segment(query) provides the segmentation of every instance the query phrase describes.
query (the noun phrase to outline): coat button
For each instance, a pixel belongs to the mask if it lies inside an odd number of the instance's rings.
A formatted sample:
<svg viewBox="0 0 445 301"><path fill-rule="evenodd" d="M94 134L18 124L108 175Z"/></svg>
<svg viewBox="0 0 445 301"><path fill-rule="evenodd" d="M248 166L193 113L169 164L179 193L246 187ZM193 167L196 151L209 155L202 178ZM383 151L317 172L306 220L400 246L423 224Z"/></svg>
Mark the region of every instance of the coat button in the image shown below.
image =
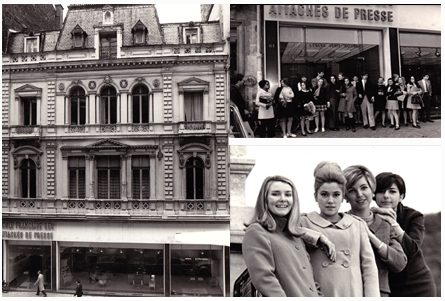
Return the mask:
<svg viewBox="0 0 445 301"><path fill-rule="evenodd" d="M341 264L346 268L348 268L350 265L350 263L346 261L345 261Z"/></svg>
<svg viewBox="0 0 445 301"><path fill-rule="evenodd" d="M294 247L298 250L302 249L301 248L301 247L297 245Z"/></svg>
<svg viewBox="0 0 445 301"><path fill-rule="evenodd" d="M329 265L330 264L326 261L322 262L322 264L323 267L328 267Z"/></svg>
<svg viewBox="0 0 445 301"><path fill-rule="evenodd" d="M350 253L350 251L351 250L348 249L344 250L344 254L347 255L351 254Z"/></svg>
<svg viewBox="0 0 445 301"><path fill-rule="evenodd" d="M310 291L314 292L315 291L313 287L308 288L310 289Z"/></svg>

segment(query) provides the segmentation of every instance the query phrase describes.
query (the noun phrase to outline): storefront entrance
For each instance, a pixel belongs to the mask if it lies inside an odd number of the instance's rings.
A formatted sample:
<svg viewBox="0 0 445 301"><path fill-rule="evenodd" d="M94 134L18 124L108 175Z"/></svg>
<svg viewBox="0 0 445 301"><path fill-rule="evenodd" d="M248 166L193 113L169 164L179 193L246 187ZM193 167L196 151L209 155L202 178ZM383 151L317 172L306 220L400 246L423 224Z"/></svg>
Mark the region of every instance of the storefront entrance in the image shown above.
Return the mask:
<svg viewBox="0 0 445 301"><path fill-rule="evenodd" d="M332 75L337 75L340 71L351 78L355 75L360 76L363 71L368 72L370 79L376 81L380 73L380 61L379 59L381 39L381 34L379 31L336 29L318 28L310 28L290 26L284 25L280 27L280 38L281 78L289 78L291 86L295 86L304 74L309 80L316 77L318 71L323 71L327 79Z"/></svg>
<svg viewBox="0 0 445 301"><path fill-rule="evenodd" d="M8 281L10 282L11 288L31 289L35 289L34 283L37 279L37 272L40 270L44 276L45 284L47 288L51 288L51 257L50 259L51 250L51 246L37 246L22 244L18 244L22 242L14 241L9 241L8 260Z"/></svg>

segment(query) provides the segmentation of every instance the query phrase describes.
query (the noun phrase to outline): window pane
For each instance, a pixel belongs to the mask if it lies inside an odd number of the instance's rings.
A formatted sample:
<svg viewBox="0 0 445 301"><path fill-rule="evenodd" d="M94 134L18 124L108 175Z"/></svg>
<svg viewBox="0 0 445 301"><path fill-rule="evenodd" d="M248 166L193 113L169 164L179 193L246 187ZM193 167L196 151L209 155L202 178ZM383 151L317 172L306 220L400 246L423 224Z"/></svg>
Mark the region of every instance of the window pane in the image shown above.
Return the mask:
<svg viewBox="0 0 445 301"><path fill-rule="evenodd" d="M116 124L117 122L117 98L115 97L110 97L110 124Z"/></svg>
<svg viewBox="0 0 445 301"><path fill-rule="evenodd" d="M148 123L149 121L149 104L148 95L143 95L142 98L142 123Z"/></svg>
<svg viewBox="0 0 445 301"><path fill-rule="evenodd" d="M110 170L110 199L120 199L120 170Z"/></svg>
<svg viewBox="0 0 445 301"><path fill-rule="evenodd" d="M29 197L28 192L28 184L29 186L28 179L28 172L29 170L25 168L26 169L21 169L21 180L22 188L21 186L22 196L23 198L27 198Z"/></svg>
<svg viewBox="0 0 445 301"><path fill-rule="evenodd" d="M80 103L80 108L79 117L80 119L79 124L84 125L82 124L86 124L86 100L85 98L81 98L79 99Z"/></svg>
<svg viewBox="0 0 445 301"><path fill-rule="evenodd" d="M204 197L204 171L202 167L196 167L195 170L195 181L196 199L203 199Z"/></svg>
<svg viewBox="0 0 445 301"><path fill-rule="evenodd" d="M203 119L203 99L202 92L188 92L184 93L184 103L185 121L202 121Z"/></svg>
<svg viewBox="0 0 445 301"><path fill-rule="evenodd" d="M134 199L140 199L141 197L141 193L140 195L141 190L140 179L140 169L134 169L133 172L133 177L132 182L133 180L132 187L132 194Z"/></svg>
<svg viewBox="0 0 445 301"><path fill-rule="evenodd" d="M27 41L26 42L27 48L26 52L38 52L37 43L37 38L29 38L25 40Z"/></svg>
<svg viewBox="0 0 445 301"><path fill-rule="evenodd" d="M150 171L148 170L142 170L142 198L145 199L149 199L150 197Z"/></svg>
<svg viewBox="0 0 445 301"><path fill-rule="evenodd" d="M98 198L101 199L108 199L108 170L98 170Z"/></svg>
<svg viewBox="0 0 445 301"><path fill-rule="evenodd" d="M78 99L76 98L72 98L71 101L71 125L77 125L78 123Z"/></svg>
<svg viewBox="0 0 445 301"><path fill-rule="evenodd" d="M133 97L133 123L140 123L140 96L136 95L134 96Z"/></svg>
<svg viewBox="0 0 445 301"><path fill-rule="evenodd" d="M186 198L189 199L193 199L195 198L194 189L194 169L192 168L187 168L186 171Z"/></svg>
<svg viewBox="0 0 445 301"><path fill-rule="evenodd" d="M30 102L28 100L24 100L24 125L31 125L31 113L30 113L32 108Z"/></svg>
<svg viewBox="0 0 445 301"><path fill-rule="evenodd" d="M143 33L145 33L141 30L139 30L135 32L135 37L136 43L141 43L145 42L143 40Z"/></svg>
<svg viewBox="0 0 445 301"><path fill-rule="evenodd" d="M70 183L69 188L69 197L72 198L78 198L77 191L77 171L75 170L70 170L69 173L69 179Z"/></svg>
<svg viewBox="0 0 445 301"><path fill-rule="evenodd" d="M75 43L75 47L82 47L82 35L78 34L77 33L74 37Z"/></svg>
<svg viewBox="0 0 445 301"><path fill-rule="evenodd" d="M85 189L86 191L85 184L85 169L79 169L78 172L78 198L85 198Z"/></svg>

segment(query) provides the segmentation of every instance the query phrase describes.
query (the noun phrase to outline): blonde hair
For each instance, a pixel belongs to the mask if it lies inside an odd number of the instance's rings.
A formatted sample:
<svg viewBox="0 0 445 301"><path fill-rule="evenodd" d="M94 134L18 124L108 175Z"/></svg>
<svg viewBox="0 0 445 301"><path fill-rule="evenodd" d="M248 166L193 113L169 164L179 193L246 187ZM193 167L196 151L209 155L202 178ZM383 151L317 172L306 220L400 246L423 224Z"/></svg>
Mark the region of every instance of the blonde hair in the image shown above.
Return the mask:
<svg viewBox="0 0 445 301"><path fill-rule="evenodd" d="M277 182L282 182L290 185L292 190L293 203L291 210L288 216L288 221L287 225L289 232L298 237L304 234L299 226L300 213L299 202L297 191L293 182L289 179L283 176L277 175L267 177L263 182L258 195L257 200L255 207L254 216L252 220L247 226L254 223L258 223L269 231L276 231L276 222L274 216L272 215L268 206L268 194L272 183Z"/></svg>
<svg viewBox="0 0 445 301"><path fill-rule="evenodd" d="M343 172L347 181L346 186L346 190L349 190L359 179L364 178L367 182L373 193L375 192L376 188L376 179L368 168L362 165L354 165L347 167Z"/></svg>
<svg viewBox="0 0 445 301"><path fill-rule="evenodd" d="M337 163L328 161L321 161L316 167L314 171L314 175L315 179L314 186L315 193L317 193L319 188L325 183L331 183L333 182L338 183L342 190L343 196L345 193L345 188L346 180L340 167Z"/></svg>

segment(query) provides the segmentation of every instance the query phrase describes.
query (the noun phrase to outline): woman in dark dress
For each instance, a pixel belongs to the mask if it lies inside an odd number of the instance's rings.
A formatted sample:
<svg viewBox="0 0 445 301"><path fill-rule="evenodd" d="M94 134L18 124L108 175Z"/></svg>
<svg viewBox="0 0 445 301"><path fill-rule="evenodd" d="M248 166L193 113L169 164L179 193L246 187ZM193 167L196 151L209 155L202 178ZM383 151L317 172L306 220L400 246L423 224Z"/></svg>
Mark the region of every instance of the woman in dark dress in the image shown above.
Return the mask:
<svg viewBox="0 0 445 301"><path fill-rule="evenodd" d="M300 90L297 92L296 103L296 114L300 120L300 126L303 137L307 135L306 133L311 134L310 127L310 123L313 119L315 114L315 107L312 102L313 96L312 90L308 87L307 82L299 82L298 86ZM306 131L305 130L305 124L306 126Z"/></svg>
<svg viewBox="0 0 445 301"><path fill-rule="evenodd" d="M399 108L398 100L397 98L398 96L403 94L401 91L399 86L395 84L392 78L388 78L388 85L386 89L386 94L387 98L386 109L388 109L388 113L390 118L391 124L391 128L395 127L395 131L400 129L399 124L399 118L397 112ZM395 121L395 126L394 124Z"/></svg>
<svg viewBox="0 0 445 301"><path fill-rule="evenodd" d="M385 123L386 117L386 91L383 77L379 77L378 80L377 84L374 90L374 117L375 121L376 119L380 112L381 112L382 116L382 127L386 127Z"/></svg>
<svg viewBox="0 0 445 301"><path fill-rule="evenodd" d="M376 181L376 192L375 199L379 208L372 208L374 212L379 213L383 219L387 220L393 228L402 247L408 259L407 265L403 271L399 273L389 273L389 281L391 292L390 297L436 297L436 288L433 276L429 268L426 264L421 248L425 228L423 214L411 208L405 206L401 203L405 196L406 191L405 182L401 176L388 172L377 174Z"/></svg>

